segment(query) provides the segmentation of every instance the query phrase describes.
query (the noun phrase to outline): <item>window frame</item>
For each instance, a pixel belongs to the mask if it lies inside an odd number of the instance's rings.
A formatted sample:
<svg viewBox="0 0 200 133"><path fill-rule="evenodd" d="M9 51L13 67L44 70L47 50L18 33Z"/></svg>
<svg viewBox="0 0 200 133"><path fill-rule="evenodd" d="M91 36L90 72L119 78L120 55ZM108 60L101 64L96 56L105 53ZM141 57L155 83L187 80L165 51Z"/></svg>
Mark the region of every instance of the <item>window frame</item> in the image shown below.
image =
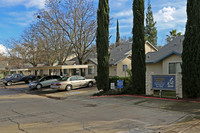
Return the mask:
<svg viewBox="0 0 200 133"><path fill-rule="evenodd" d="M128 65L127 64L123 64L122 67L122 71L125 72L127 71L128 67ZM126 70L125 68L126 65Z"/></svg>
<svg viewBox="0 0 200 133"><path fill-rule="evenodd" d="M175 74L179 73L177 71L177 64L180 64L178 63L182 64L182 61L172 61L168 62L168 69L167 67L168 71L168 74L171 74L173 73L170 73L170 64L174 63L175 65L175 71L174 75ZM181 72L182 72L182 68L180 67L181 68Z"/></svg>
<svg viewBox="0 0 200 133"><path fill-rule="evenodd" d="M78 80L77 76L72 76L71 78L70 76L70 81L75 81ZM76 78L73 80L72 79L72 78Z"/></svg>
<svg viewBox="0 0 200 133"><path fill-rule="evenodd" d="M88 75L94 75L95 67L93 66L88 66ZM89 67L92 67L92 69L89 69ZM90 72L91 72L91 73L90 74Z"/></svg>

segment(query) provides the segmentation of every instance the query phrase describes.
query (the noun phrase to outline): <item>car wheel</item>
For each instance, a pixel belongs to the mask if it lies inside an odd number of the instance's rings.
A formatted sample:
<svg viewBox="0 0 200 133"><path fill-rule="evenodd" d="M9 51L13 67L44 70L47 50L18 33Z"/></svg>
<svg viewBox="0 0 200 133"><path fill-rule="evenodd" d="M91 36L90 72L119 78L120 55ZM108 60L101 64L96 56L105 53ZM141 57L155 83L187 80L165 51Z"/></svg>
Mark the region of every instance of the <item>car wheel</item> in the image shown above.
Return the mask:
<svg viewBox="0 0 200 133"><path fill-rule="evenodd" d="M39 90L43 87L41 86L43 85L39 84L35 87Z"/></svg>
<svg viewBox="0 0 200 133"><path fill-rule="evenodd" d="M65 90L68 91L70 91L72 89L72 85L67 85Z"/></svg>
<svg viewBox="0 0 200 133"><path fill-rule="evenodd" d="M92 87L93 86L93 82L89 82L88 85L88 87Z"/></svg>
<svg viewBox="0 0 200 133"><path fill-rule="evenodd" d="M32 81L32 79L30 79L29 78L28 83L31 83Z"/></svg>
<svg viewBox="0 0 200 133"><path fill-rule="evenodd" d="M13 83L9 81L8 83L7 81L7 86L13 85L11 84Z"/></svg>

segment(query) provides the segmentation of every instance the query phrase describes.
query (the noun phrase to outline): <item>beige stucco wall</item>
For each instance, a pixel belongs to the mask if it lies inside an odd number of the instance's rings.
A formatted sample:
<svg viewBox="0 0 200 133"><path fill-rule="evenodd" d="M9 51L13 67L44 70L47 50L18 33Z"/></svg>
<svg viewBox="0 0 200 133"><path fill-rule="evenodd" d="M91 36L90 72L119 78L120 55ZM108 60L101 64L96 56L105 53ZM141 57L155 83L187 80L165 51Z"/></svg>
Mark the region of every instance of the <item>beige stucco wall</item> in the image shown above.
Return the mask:
<svg viewBox="0 0 200 133"><path fill-rule="evenodd" d="M162 65L162 61L159 62L154 64L146 64L146 72L151 73L158 74L162 74L162 69L163 71Z"/></svg>
<svg viewBox="0 0 200 133"><path fill-rule="evenodd" d="M127 65L128 69L131 69L131 59L129 58L127 58L123 60L117 64L117 76L121 77L125 77L126 76L127 78L128 74L128 73L124 71L123 70L123 65Z"/></svg>
<svg viewBox="0 0 200 133"><path fill-rule="evenodd" d="M109 69L109 76L117 76L117 66L110 66Z"/></svg>
<svg viewBox="0 0 200 133"><path fill-rule="evenodd" d="M163 60L163 68L162 72L163 70L163 74L169 74L169 63L178 62L182 62L182 60L181 56L174 54L170 56Z"/></svg>
<svg viewBox="0 0 200 133"><path fill-rule="evenodd" d="M147 43L145 43L145 54L147 54L149 52L155 52L156 50L151 46Z"/></svg>
<svg viewBox="0 0 200 133"><path fill-rule="evenodd" d="M147 73L148 72L153 72L155 74L169 74L169 63L178 62L182 62L182 60L181 56L174 54L157 63L153 64L146 64Z"/></svg>
<svg viewBox="0 0 200 133"><path fill-rule="evenodd" d="M97 65L96 65L90 61L87 62L88 68L90 66L94 66L94 74L88 74L88 69L86 69L85 73L85 77L88 78L95 78L93 77L97 76Z"/></svg>

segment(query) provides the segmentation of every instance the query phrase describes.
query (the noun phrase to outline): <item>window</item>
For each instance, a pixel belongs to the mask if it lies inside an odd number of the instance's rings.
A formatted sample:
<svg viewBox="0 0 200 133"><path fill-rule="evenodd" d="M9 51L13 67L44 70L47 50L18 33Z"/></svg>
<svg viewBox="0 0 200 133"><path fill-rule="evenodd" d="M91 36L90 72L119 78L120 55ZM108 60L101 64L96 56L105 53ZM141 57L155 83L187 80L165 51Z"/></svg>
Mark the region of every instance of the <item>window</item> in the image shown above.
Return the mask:
<svg viewBox="0 0 200 133"><path fill-rule="evenodd" d="M74 81L78 79L76 78L78 77L74 76L70 78L70 81Z"/></svg>
<svg viewBox="0 0 200 133"><path fill-rule="evenodd" d="M169 74L177 74L175 73L181 72L181 63L179 62L175 62L173 63L169 63Z"/></svg>
<svg viewBox="0 0 200 133"><path fill-rule="evenodd" d="M64 69L64 74L67 75L68 75L68 69Z"/></svg>
<svg viewBox="0 0 200 133"><path fill-rule="evenodd" d="M67 81L68 77L63 77L59 79L57 80L59 81Z"/></svg>
<svg viewBox="0 0 200 133"><path fill-rule="evenodd" d="M127 71L127 67L128 69L127 65L123 65L123 71Z"/></svg>
<svg viewBox="0 0 200 133"><path fill-rule="evenodd" d="M77 76L77 79L80 80L85 80L85 78L81 76Z"/></svg>
<svg viewBox="0 0 200 133"><path fill-rule="evenodd" d="M80 74L79 70L80 69L72 69L72 75L80 75L79 72Z"/></svg>
<svg viewBox="0 0 200 133"><path fill-rule="evenodd" d="M94 74L94 66L88 66L88 75L90 75Z"/></svg>

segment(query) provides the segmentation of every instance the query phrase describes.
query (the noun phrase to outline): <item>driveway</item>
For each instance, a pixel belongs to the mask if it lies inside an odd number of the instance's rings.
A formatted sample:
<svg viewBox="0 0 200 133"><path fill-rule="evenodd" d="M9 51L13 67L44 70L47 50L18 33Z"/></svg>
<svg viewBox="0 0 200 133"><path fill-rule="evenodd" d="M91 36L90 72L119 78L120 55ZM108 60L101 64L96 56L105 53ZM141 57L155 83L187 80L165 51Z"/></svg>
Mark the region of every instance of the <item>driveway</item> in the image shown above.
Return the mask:
<svg viewBox="0 0 200 133"><path fill-rule="evenodd" d="M10 92L15 91L18 93L8 93L0 96L0 129L1 133L19 133L23 132L30 133L42 133L46 132L51 133L121 133L159 133L157 132L166 133L198 133L200 128L200 108L199 103L180 101L172 100L156 99L132 96L95 97L91 97L93 93L97 92L96 87L88 88L82 88L77 90L73 90L68 92L64 91L59 92L47 88L41 91L30 91L25 84L20 84L18 85L10 86L6 88L0 87L0 92Z"/></svg>

